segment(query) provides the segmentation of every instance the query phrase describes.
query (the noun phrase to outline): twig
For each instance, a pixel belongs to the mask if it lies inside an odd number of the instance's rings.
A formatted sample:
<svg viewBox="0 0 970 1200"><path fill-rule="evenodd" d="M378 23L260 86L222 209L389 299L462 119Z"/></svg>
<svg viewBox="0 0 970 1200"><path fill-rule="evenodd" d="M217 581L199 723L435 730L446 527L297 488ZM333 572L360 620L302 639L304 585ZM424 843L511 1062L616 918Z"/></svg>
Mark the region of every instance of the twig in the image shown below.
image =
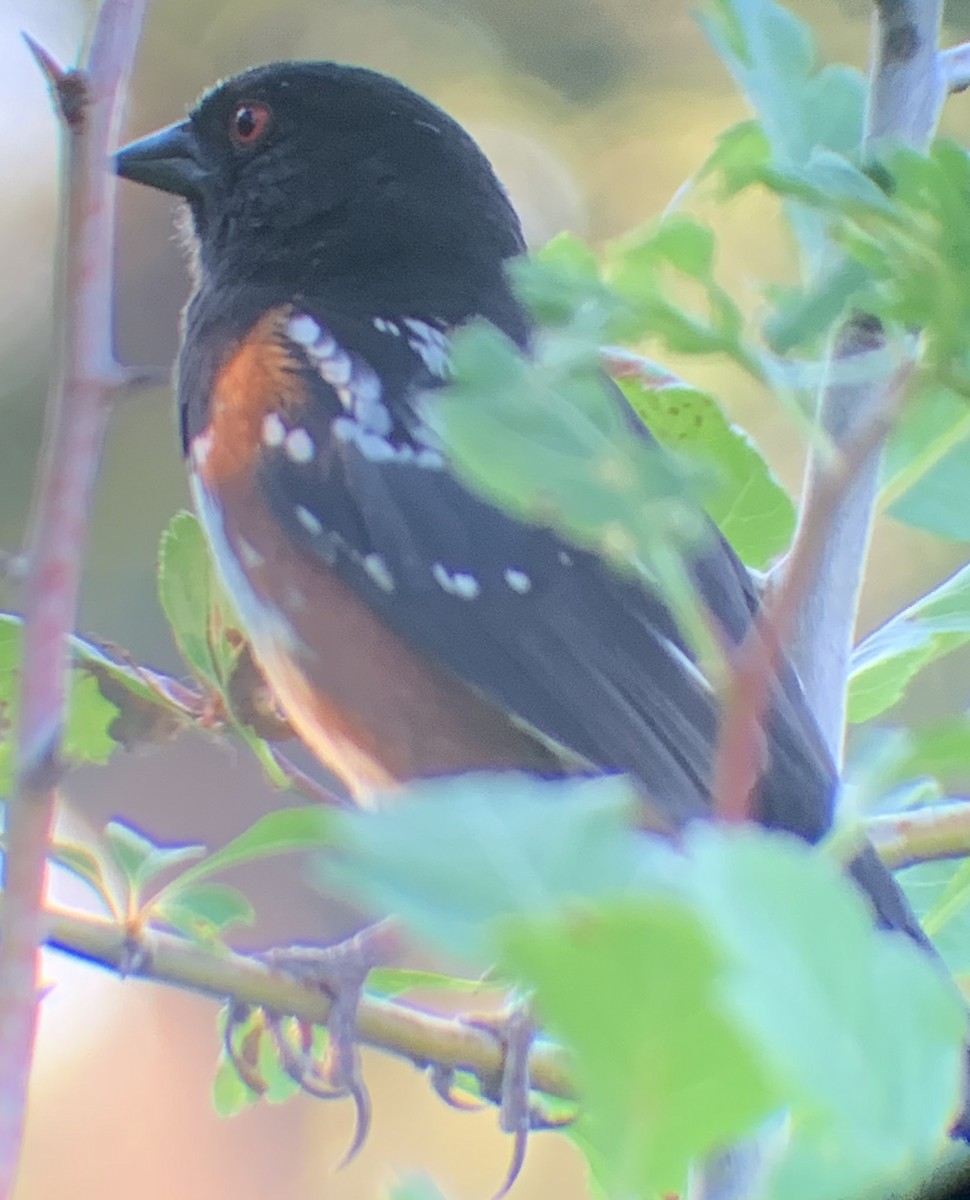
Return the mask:
<svg viewBox="0 0 970 1200"><path fill-rule="evenodd" d="M789 649L810 705L837 762L841 760L845 726L845 696L857 609L877 497L881 441L876 441L834 514L815 568L801 596ZM866 155L874 156L885 142L925 147L935 129L946 90L937 52L942 0L876 0L874 45L865 145ZM890 406L893 371L907 351L899 350L895 359L862 383L846 383L835 368L819 402L819 424L836 449L850 444L857 431L870 422L884 424L882 416ZM851 319L834 342L833 367L864 353L877 352L885 343L880 325L870 318L858 317ZM801 507L802 521L813 522L812 511L827 490L828 454L816 447L810 455Z"/></svg>
<svg viewBox="0 0 970 1200"><path fill-rule="evenodd" d="M57 337L59 366L52 388L28 542L16 792L8 806L4 885L7 896L0 918L0 1199L11 1195L20 1157L27 1090L37 1018L38 947L43 931L41 908L59 762L69 658L67 639L73 627L89 507L113 390L121 380L111 349L111 281L114 214L114 180L106 168L120 116L120 100L136 48L145 0L105 0L97 19L86 71L64 71L37 43L27 40L49 83L62 120L67 147L67 174Z"/></svg>
<svg viewBox="0 0 970 1200"><path fill-rule="evenodd" d="M970 41L941 51L939 57L939 63L944 85L950 94L958 93L970 89Z"/></svg>
<svg viewBox="0 0 970 1200"><path fill-rule="evenodd" d="M330 1002L325 991L269 968L263 958L209 950L179 936L148 928L140 931L137 952L133 954L129 925L108 918L49 905L41 914L42 937L48 946L113 970L242 1005L250 1005L323 1026L329 1016ZM357 1033L361 1043L408 1060L420 1068L433 1067L441 1077L462 1069L477 1075L487 1096L502 1075L504 1054L499 1040L483 1026L418 1010L405 1002L365 995L357 1013ZM896 867L964 854L970 849L970 801L870 819L864 825L886 863ZM531 1087L553 1098L576 1099L565 1052L555 1043L542 1039L531 1044L528 1065ZM0 912L8 901L0 895Z"/></svg>
<svg viewBox="0 0 970 1200"><path fill-rule="evenodd" d="M307 986L253 958L231 953L210 951L177 936L149 929L140 934L139 953L133 957L129 927L104 917L78 913L51 906L42 913L42 932L48 946L122 972L134 962L133 975L245 1005L253 1005L325 1026L330 1010L330 999L317 987ZM501 1078L504 1054L499 1041L487 1030L462 1021L421 1011L401 1002L365 995L357 1014L357 1034L362 1043L407 1059L423 1069L433 1064L446 1070L469 1070L483 1081L485 1093ZM550 1096L572 1099L575 1095L562 1047L541 1039L533 1044L528 1060L532 1086Z"/></svg>
<svg viewBox="0 0 970 1200"><path fill-rule="evenodd" d="M870 72L870 95L865 138L867 151L872 153L884 139L921 148L927 144L936 127L945 95L944 80L938 49L943 7L942 0L874 0L874 37L873 60Z"/></svg>
<svg viewBox="0 0 970 1200"><path fill-rule="evenodd" d="M726 821L740 821L750 817L750 803L760 772L760 719L767 706L778 658L792 631L805 596L809 595L819 562L824 558L833 526L845 504L859 485L859 478L892 427L902 403L912 364L906 363L896 371L892 387L881 399L881 407L857 432L817 480L811 505L804 510L782 579L769 604L732 659L731 681L712 774L712 790L717 815Z"/></svg>
<svg viewBox="0 0 970 1200"><path fill-rule="evenodd" d="M888 867L897 870L924 862L960 858L970 855L970 801L960 801L946 804L938 804L902 813L879 815L868 819L864 826L868 837Z"/></svg>

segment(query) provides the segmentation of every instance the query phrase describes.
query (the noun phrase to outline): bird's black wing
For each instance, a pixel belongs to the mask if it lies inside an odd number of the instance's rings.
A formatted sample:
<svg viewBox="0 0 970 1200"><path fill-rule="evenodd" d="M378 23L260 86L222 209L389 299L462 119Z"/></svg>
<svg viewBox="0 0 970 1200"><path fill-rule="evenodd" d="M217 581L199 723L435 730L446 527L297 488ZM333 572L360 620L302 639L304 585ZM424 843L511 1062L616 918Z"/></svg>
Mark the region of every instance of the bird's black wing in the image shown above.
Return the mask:
<svg viewBox="0 0 970 1200"><path fill-rule="evenodd" d="M575 760L593 770L629 772L644 784L656 805L678 823L709 811L711 769L719 716L716 701L665 605L636 578L622 576L593 553L580 549L548 529L524 523L475 495L461 482L421 430L405 400L415 386L414 329L430 337L424 322L399 327L398 335L355 329L341 342L355 346L345 383L327 382L347 373L334 368L333 318L314 348L310 321L296 329L310 361L310 400L300 418L316 451L312 461L294 462L283 451L266 455L260 472L265 494L277 519L302 546L323 556L403 638ZM829 827L835 775L791 671L785 670L766 721L766 763L759 815L767 823L815 840ZM745 635L757 605L748 574L713 527L709 541L692 564L699 595L736 642Z"/></svg>

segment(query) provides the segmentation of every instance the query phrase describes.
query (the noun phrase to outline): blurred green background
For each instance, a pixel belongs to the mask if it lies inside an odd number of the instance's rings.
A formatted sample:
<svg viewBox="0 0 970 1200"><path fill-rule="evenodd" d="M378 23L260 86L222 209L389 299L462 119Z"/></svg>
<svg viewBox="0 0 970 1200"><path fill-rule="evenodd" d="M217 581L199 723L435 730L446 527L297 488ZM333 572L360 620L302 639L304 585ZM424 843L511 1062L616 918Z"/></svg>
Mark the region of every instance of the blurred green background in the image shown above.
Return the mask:
<svg viewBox="0 0 970 1200"><path fill-rule="evenodd" d="M688 0L388 0L151 0L126 126L131 137L178 118L205 86L244 67L279 57L330 58L363 64L396 75L449 110L481 141L513 195L534 245L566 227L599 243L656 214L709 151L717 133L745 113L696 23ZM209 1197L348 1200L378 1195L397 1169L427 1168L450 1197L489 1197L503 1176L509 1147L495 1134L495 1115L459 1116L443 1108L414 1069L368 1058L366 1071L377 1101L373 1136L358 1162L333 1176L351 1134L350 1107L297 1101L221 1123L210 1111L209 1082L217 1048L214 1005L49 958L54 989L46 1001L21 1198ZM0 0L0 263L7 285L0 299L0 547L17 547L26 515L47 387L57 168L56 133L43 84L17 32L24 28L63 61L73 60L92 6L65 0ZM116 413L107 450L82 605L81 630L114 640L162 669L179 669L156 599L154 569L158 534L187 496L168 391L159 390L127 400ZM72 777L64 820L69 829L96 828L116 813L160 839L222 841L281 800L267 789L245 753L201 738L128 755L101 772ZM140 189L122 188L116 342L123 361L160 366L172 360L187 281L169 199ZM885 522L878 528L861 624L868 629L962 561L966 551ZM347 919L304 888L290 863L251 870L241 883L256 901L262 923L238 942L253 947L337 931ZM718 215L723 279L755 306L758 279L785 277L789 250L769 204L747 200ZM692 379L713 389L762 444L782 478L797 492L803 450L786 415L738 378L691 364ZM869 6L862 0L810 0L794 7L815 26L825 56L865 65ZM587 1192L578 1162L560 1138L535 1137L515 1197L579 1197ZM909 703L929 713L968 702L964 664L927 672ZM958 97L947 106L946 132L970 144L970 99ZM970 0L948 5L947 42L970 37Z"/></svg>

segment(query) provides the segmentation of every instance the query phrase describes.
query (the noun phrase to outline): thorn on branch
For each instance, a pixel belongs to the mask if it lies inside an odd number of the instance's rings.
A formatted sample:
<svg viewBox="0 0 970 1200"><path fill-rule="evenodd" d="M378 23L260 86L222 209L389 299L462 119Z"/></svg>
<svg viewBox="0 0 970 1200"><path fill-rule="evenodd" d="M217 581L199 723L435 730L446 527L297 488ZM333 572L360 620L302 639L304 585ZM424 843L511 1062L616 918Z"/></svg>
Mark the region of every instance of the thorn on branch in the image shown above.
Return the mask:
<svg viewBox="0 0 970 1200"><path fill-rule="evenodd" d="M83 128L90 95L90 86L87 74L77 69L66 70L59 65L52 55L27 33L22 32L24 39L47 82L59 113L72 134L79 134Z"/></svg>

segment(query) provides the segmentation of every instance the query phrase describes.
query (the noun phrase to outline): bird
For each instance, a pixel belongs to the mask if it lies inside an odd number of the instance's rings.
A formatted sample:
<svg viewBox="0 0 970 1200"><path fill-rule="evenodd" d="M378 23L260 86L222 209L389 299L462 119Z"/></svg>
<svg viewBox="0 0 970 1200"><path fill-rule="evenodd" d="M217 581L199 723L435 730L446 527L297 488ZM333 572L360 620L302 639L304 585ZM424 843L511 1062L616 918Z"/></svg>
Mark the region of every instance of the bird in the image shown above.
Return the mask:
<svg viewBox="0 0 970 1200"><path fill-rule="evenodd" d="M449 375L449 338L472 320L485 320L525 357L535 342L535 325L510 284L508 266L526 252L521 226L508 194L473 137L440 108L389 76L352 65L304 61L258 66L214 86L183 120L123 147L115 161L120 175L184 200L194 288L185 310L176 374L181 438L196 507L216 566L267 680L298 736L361 804L414 781L478 770L520 770L545 778L623 773L634 780L662 825L674 831L712 812L711 776L721 714L718 697L672 613L647 583L551 527L515 516L472 489L456 471L426 415ZM831 828L839 775L790 665L781 657L763 722L764 760L751 814L766 826L816 842ZM711 523L687 564L699 601L714 615L729 644L741 645L760 613L758 589L724 537ZM880 925L930 946L898 886L871 846L865 844L849 868ZM622 395L603 377L633 436L651 438Z"/></svg>

